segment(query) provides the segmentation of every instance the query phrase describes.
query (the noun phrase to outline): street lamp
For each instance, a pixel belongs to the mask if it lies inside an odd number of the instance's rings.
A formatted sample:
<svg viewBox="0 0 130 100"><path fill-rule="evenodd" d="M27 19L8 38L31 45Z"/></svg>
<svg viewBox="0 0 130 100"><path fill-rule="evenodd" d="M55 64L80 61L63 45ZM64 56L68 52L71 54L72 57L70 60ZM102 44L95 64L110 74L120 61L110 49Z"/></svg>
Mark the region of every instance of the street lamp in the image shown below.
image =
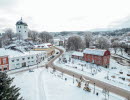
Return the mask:
<svg viewBox="0 0 130 100"><path fill-rule="evenodd" d="M93 92L95 95L95 82L94 85L94 92Z"/></svg>
<svg viewBox="0 0 130 100"><path fill-rule="evenodd" d="M74 74L73 76L73 85L74 83Z"/></svg>
<svg viewBox="0 0 130 100"><path fill-rule="evenodd" d="M38 64L39 56L38 53L36 57L37 57L37 67L38 69Z"/></svg>

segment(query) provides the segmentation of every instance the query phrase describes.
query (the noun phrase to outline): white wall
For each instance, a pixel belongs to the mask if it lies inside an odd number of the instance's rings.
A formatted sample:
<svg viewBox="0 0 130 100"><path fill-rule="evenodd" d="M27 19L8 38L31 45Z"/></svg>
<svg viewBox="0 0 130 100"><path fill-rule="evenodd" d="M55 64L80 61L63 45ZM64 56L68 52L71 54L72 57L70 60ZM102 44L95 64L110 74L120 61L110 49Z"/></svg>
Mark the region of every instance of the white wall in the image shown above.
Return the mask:
<svg viewBox="0 0 130 100"><path fill-rule="evenodd" d="M16 31L19 35L20 33L23 39L27 39L28 37L28 26L22 25L16 25Z"/></svg>
<svg viewBox="0 0 130 100"><path fill-rule="evenodd" d="M24 56L15 57L9 58L9 70L18 68L25 67L32 66L37 64L37 59L38 59L39 62L43 61L43 57L45 59L46 57L46 53L45 52L43 53L38 53L38 58L37 58L37 54L30 55ZM25 61L26 65L27 66L22 66L22 62L23 64ZM24 57L24 61L23 59ZM32 57L33 57L33 58L32 59ZM12 62L13 61L15 62Z"/></svg>

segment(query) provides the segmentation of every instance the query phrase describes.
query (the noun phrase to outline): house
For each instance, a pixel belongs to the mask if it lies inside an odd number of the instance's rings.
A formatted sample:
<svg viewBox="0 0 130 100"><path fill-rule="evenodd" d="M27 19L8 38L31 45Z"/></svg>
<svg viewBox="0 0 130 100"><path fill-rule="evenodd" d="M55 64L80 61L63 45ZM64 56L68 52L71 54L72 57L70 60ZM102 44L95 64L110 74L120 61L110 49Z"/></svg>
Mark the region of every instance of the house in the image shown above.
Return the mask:
<svg viewBox="0 0 130 100"><path fill-rule="evenodd" d="M72 58L76 59L83 60L83 52L78 52L76 51L72 53Z"/></svg>
<svg viewBox="0 0 130 100"><path fill-rule="evenodd" d="M47 56L50 56L54 54L55 53L55 49L51 43L42 43L44 44L35 45L33 49L35 51L46 51L47 52Z"/></svg>
<svg viewBox="0 0 130 100"><path fill-rule="evenodd" d="M44 51L31 51L25 52L15 51L10 49L0 48L0 54L1 56L5 56L5 54L8 55L8 59L9 67L8 69L10 70L23 67L27 67L31 66L36 65L42 61L46 58L46 52Z"/></svg>
<svg viewBox="0 0 130 100"><path fill-rule="evenodd" d="M6 55L4 56L0 56L0 71L4 71L9 70L9 63L8 56Z"/></svg>
<svg viewBox="0 0 130 100"><path fill-rule="evenodd" d="M110 60L110 54L111 56L110 51L106 50L94 49L90 49L86 48L83 52L83 56L85 61L88 62L93 63L98 65L103 66L106 68L110 67L109 66Z"/></svg>
<svg viewBox="0 0 130 100"><path fill-rule="evenodd" d="M54 39L54 45L59 46L63 46L64 44L64 40L62 39Z"/></svg>

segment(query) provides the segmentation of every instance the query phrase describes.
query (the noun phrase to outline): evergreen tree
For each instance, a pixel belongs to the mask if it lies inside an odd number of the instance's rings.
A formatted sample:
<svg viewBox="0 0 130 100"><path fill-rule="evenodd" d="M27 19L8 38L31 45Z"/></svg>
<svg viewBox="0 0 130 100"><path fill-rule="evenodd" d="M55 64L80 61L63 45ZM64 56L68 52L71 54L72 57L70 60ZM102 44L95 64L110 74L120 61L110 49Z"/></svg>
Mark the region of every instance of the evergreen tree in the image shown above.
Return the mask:
<svg viewBox="0 0 130 100"><path fill-rule="evenodd" d="M17 91L21 90L15 86L14 84L14 86L12 85L11 84L13 80L13 78L8 77L8 75L6 73L2 72L0 72L0 100L23 100L22 97L18 97L20 96L20 93Z"/></svg>

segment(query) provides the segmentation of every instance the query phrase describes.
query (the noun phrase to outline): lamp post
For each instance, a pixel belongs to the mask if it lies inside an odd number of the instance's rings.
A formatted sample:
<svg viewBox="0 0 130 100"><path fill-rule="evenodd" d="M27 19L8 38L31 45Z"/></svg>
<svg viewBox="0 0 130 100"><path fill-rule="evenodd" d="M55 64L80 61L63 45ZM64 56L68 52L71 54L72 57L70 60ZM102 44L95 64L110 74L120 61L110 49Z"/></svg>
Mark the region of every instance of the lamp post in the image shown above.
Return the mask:
<svg viewBox="0 0 130 100"><path fill-rule="evenodd" d="M74 74L73 76L73 85L74 83Z"/></svg>
<svg viewBox="0 0 130 100"><path fill-rule="evenodd" d="M38 69L38 64L39 56L38 53L36 57L37 57L37 67Z"/></svg>
<svg viewBox="0 0 130 100"><path fill-rule="evenodd" d="M95 82L94 85L94 92L93 92L95 95Z"/></svg>

